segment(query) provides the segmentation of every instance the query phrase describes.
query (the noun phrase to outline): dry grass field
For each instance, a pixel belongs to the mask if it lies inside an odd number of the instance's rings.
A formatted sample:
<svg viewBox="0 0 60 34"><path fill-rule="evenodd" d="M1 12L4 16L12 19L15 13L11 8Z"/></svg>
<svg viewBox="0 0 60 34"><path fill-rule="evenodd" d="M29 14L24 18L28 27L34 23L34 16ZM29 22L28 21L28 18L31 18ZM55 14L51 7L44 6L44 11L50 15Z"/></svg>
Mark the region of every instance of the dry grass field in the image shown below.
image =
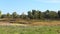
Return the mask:
<svg viewBox="0 0 60 34"><path fill-rule="evenodd" d="M56 25L60 26L60 21L55 21L57 20L51 21L44 21L32 20L31 21L27 20L18 20L13 23L7 22L8 21L4 22L5 21L0 22L0 25L24 25L22 26L26 25L35 26L41 26L39 25L44 26L58 26Z"/></svg>
<svg viewBox="0 0 60 34"><path fill-rule="evenodd" d="M30 20L32 21L26 20L19 20L15 21L15 23L11 23L6 21L1 21L0 24L0 34L60 34L60 21L54 21L56 20L52 21L42 21L38 20L40 21L36 20ZM17 23L16 24L16 22L17 22Z"/></svg>

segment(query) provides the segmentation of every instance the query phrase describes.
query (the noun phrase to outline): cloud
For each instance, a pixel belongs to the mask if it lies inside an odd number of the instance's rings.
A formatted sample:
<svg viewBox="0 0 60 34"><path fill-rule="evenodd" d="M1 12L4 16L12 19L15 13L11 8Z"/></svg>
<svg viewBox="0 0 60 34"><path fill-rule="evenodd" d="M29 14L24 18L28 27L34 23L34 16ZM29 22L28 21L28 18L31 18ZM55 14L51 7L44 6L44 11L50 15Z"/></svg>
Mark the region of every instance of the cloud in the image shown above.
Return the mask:
<svg viewBox="0 0 60 34"><path fill-rule="evenodd" d="M38 1L46 3L60 3L60 0L35 0Z"/></svg>

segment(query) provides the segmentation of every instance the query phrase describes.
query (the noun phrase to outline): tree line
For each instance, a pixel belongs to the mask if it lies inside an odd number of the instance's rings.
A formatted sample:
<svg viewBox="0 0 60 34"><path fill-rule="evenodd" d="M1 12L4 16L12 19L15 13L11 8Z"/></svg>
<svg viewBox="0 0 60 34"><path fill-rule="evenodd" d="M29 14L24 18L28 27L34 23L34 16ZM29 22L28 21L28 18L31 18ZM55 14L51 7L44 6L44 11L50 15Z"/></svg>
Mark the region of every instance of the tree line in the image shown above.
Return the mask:
<svg viewBox="0 0 60 34"><path fill-rule="evenodd" d="M28 11L27 14L27 15L23 13L20 15L15 12L11 13L13 14L8 13L6 14L2 14L2 11L0 11L0 16L1 20L3 18L15 18L28 19L60 19L60 10L57 11L59 12L47 10L43 12L38 10L30 10L32 11Z"/></svg>

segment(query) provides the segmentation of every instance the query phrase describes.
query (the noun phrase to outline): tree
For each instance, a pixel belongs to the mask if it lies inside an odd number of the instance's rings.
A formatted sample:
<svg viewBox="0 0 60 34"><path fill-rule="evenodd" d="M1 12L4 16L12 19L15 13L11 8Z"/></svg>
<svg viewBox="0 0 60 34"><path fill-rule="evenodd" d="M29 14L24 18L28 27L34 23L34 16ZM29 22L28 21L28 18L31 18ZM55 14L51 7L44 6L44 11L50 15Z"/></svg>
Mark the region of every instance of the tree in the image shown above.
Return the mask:
<svg viewBox="0 0 60 34"><path fill-rule="evenodd" d="M58 16L58 14L54 11L50 11L49 13L49 17L52 19L56 19Z"/></svg>
<svg viewBox="0 0 60 34"><path fill-rule="evenodd" d="M36 11L37 10L32 10L32 15L34 15Z"/></svg>
<svg viewBox="0 0 60 34"><path fill-rule="evenodd" d="M49 12L51 11L47 10L44 12L43 11L44 17L44 18L49 19Z"/></svg>
<svg viewBox="0 0 60 34"><path fill-rule="evenodd" d="M35 19L36 17L36 10L32 10L32 18Z"/></svg>
<svg viewBox="0 0 60 34"><path fill-rule="evenodd" d="M7 18L9 18L11 17L10 13L7 13L6 17L7 15Z"/></svg>
<svg viewBox="0 0 60 34"><path fill-rule="evenodd" d="M41 11L37 10L32 10L32 12L30 11L28 11L28 17L31 19L40 19L41 17Z"/></svg>
<svg viewBox="0 0 60 34"><path fill-rule="evenodd" d="M33 17L32 12L30 11L28 11L28 16L31 20Z"/></svg>
<svg viewBox="0 0 60 34"><path fill-rule="evenodd" d="M20 18L25 19L27 19L27 15L23 13L20 15Z"/></svg>
<svg viewBox="0 0 60 34"><path fill-rule="evenodd" d="M2 14L1 18L6 18L6 14Z"/></svg>
<svg viewBox="0 0 60 34"><path fill-rule="evenodd" d="M0 10L0 19L2 15L1 11Z"/></svg>
<svg viewBox="0 0 60 34"><path fill-rule="evenodd" d="M60 17L60 11L59 9L58 13L59 19Z"/></svg>
<svg viewBox="0 0 60 34"><path fill-rule="evenodd" d="M41 11L38 10L37 13L38 11L37 15L38 13L38 17L36 18L41 19L42 17Z"/></svg>
<svg viewBox="0 0 60 34"><path fill-rule="evenodd" d="M12 15L13 18L17 18L17 13L15 12L13 12Z"/></svg>
<svg viewBox="0 0 60 34"><path fill-rule="evenodd" d="M39 14L40 11L39 10L35 11L37 10L32 10L33 19L38 19L40 15Z"/></svg>

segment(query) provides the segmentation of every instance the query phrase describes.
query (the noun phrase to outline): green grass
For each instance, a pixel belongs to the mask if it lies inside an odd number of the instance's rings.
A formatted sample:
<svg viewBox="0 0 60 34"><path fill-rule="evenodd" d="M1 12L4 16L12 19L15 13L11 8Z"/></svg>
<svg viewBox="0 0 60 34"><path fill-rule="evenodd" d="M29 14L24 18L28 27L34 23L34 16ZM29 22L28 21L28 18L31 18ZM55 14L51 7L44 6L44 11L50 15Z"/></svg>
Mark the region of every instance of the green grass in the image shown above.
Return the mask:
<svg viewBox="0 0 60 34"><path fill-rule="evenodd" d="M27 27L21 26L0 26L0 34L60 34L60 26L25 26Z"/></svg>

